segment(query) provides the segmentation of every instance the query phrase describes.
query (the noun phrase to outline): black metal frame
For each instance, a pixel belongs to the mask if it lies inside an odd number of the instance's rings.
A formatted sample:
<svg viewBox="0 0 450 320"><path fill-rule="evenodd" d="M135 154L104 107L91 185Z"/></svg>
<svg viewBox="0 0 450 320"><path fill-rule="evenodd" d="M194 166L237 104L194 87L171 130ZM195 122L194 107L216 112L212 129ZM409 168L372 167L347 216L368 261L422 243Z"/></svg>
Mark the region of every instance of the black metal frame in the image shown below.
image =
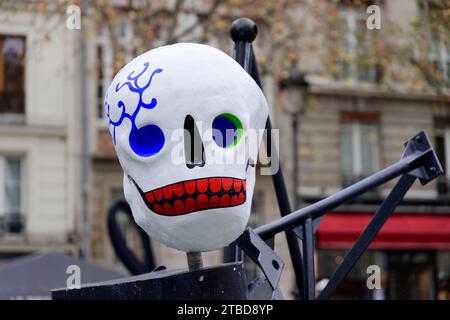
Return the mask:
<svg viewBox="0 0 450 320"><path fill-rule="evenodd" d="M278 232L286 232L290 253L300 295L306 300L316 300L315 289L314 262L314 233L323 217L327 212L352 199L395 178L401 176L397 183L375 213L370 222L361 234L347 254L339 267L317 298L322 300L331 298L336 289L348 274L418 177L423 185L443 173L442 167L424 131L422 131L405 143L405 151L400 161L328 197L309 206L290 213L290 205L281 169L272 177L282 218L271 223L259 227L254 230L247 229L235 244L242 248L247 255L259 265L266 276L274 292L273 298L277 297L279 277L283 266L271 248L264 244L263 240L273 239ZM257 31L256 25L249 19L243 18L235 21L231 28L231 36L235 44L234 57L255 80L261 86L256 62L251 44L256 37ZM297 238L302 241L302 253L299 249ZM270 131L271 127L269 118L266 128ZM271 156L277 156L277 152L272 151Z"/></svg>

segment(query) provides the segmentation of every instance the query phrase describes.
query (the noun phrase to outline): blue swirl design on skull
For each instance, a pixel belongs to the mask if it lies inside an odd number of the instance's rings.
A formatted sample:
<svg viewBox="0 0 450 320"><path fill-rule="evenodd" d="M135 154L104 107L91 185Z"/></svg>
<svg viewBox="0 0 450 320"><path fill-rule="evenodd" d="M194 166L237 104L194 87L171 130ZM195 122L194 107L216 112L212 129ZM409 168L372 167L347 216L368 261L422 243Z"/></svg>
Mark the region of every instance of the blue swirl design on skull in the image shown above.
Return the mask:
<svg viewBox="0 0 450 320"><path fill-rule="evenodd" d="M129 135L129 143L132 150L138 155L142 157L149 157L158 153L162 148L165 142L164 134L160 127L154 124L147 124L139 129L135 122L138 115L142 108L147 109L152 109L156 107L158 102L156 98L152 98L149 103L143 102L143 94L150 86L154 76L164 70L160 68L158 68L153 71L145 85L141 86L137 83L141 77L149 69L149 64L147 61L144 65L144 69L138 74L134 75L136 70L132 70L127 77L127 81L122 84L118 83L115 89L115 93L117 93L124 88L129 90L130 92L137 93L139 97L139 101L136 108L132 114L128 113L126 107L125 103L121 100L118 101L117 106L122 112L118 120L116 121L112 120L110 114L110 104L108 100L108 94L105 98L105 102L106 114L109 120L109 125L113 127L112 134L114 144L116 144L116 128L121 126L124 119L129 119L132 126Z"/></svg>

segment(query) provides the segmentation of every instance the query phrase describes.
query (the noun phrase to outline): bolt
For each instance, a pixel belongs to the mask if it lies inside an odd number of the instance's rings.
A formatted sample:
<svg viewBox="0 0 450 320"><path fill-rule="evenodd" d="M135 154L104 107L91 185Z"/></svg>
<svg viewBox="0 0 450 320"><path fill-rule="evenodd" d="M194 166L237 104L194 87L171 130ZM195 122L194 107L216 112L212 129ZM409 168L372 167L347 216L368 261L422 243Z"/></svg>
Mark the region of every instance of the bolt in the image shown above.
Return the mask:
<svg viewBox="0 0 450 320"><path fill-rule="evenodd" d="M429 168L430 173L435 173L437 170L438 169L434 166L433 166Z"/></svg>
<svg viewBox="0 0 450 320"><path fill-rule="evenodd" d="M422 141L422 137L418 135L419 136L416 136L415 140L419 143L423 142Z"/></svg>

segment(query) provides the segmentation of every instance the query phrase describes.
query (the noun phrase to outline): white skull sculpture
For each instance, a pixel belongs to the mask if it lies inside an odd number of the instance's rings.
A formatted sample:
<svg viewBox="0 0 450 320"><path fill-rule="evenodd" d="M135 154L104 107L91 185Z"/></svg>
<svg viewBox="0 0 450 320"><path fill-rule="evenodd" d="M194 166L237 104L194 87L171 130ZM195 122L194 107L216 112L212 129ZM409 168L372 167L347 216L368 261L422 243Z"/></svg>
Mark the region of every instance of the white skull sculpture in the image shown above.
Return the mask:
<svg viewBox="0 0 450 320"><path fill-rule="evenodd" d="M255 180L254 151L247 152L249 143L258 144L260 139L249 142L247 131L264 129L268 111L264 95L255 82L235 60L219 50L205 45L182 43L151 50L139 56L122 68L112 81L105 99L105 108L110 130L118 157L124 172L124 191L126 199L131 207L135 221L153 238L171 247L188 252L210 251L224 247L236 239L243 231L248 221ZM204 150L200 158L194 158L195 151L190 152L183 135L175 136L177 131L198 133L201 137ZM244 156L245 160L222 163L216 160L233 153ZM214 132L224 133L227 128L224 139L216 139ZM226 138L230 130L237 132L231 139ZM175 156L182 154L182 162Z"/></svg>

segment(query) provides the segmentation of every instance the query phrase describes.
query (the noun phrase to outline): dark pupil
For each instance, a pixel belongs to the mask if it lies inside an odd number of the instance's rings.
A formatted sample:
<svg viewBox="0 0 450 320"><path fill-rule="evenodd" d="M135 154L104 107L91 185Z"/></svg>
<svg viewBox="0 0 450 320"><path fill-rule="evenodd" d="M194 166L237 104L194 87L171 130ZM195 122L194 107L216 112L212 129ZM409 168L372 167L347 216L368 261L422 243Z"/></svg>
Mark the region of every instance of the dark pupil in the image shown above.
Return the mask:
<svg viewBox="0 0 450 320"><path fill-rule="evenodd" d="M221 147L225 147L229 145L234 142L235 136L236 126L230 119L223 117L218 117L213 120L212 128L213 126L213 138L216 143Z"/></svg>

